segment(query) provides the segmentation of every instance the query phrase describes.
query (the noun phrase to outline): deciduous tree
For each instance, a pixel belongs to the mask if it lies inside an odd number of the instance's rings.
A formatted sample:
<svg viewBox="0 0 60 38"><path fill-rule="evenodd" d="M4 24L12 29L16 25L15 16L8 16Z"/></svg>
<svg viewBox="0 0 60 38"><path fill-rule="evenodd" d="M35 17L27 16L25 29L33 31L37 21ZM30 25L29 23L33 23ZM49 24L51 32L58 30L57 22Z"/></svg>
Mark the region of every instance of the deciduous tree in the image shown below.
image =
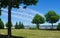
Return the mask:
<svg viewBox="0 0 60 38"><path fill-rule="evenodd" d="M32 23L37 25L37 29L39 29L39 24L43 24L45 21L45 20L41 15L37 14L36 14L33 19L32 22Z"/></svg>
<svg viewBox="0 0 60 38"><path fill-rule="evenodd" d="M53 23L56 23L59 19L59 15L54 11L47 11L49 12L45 15L46 19L47 22L52 24L52 28L50 29L53 29Z"/></svg>

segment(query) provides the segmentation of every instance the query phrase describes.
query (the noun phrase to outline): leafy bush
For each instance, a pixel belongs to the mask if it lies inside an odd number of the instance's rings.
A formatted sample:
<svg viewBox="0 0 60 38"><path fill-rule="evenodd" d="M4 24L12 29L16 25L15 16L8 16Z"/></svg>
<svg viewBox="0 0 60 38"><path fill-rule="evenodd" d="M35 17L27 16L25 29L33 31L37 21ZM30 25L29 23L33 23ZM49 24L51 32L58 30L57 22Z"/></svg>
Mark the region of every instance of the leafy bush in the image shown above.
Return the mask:
<svg viewBox="0 0 60 38"><path fill-rule="evenodd" d="M38 29L37 28L29 27L29 29L34 30Z"/></svg>
<svg viewBox="0 0 60 38"><path fill-rule="evenodd" d="M0 17L0 29L4 29L4 24L2 20L1 19Z"/></svg>
<svg viewBox="0 0 60 38"><path fill-rule="evenodd" d="M58 30L60 30L60 22L57 27Z"/></svg>

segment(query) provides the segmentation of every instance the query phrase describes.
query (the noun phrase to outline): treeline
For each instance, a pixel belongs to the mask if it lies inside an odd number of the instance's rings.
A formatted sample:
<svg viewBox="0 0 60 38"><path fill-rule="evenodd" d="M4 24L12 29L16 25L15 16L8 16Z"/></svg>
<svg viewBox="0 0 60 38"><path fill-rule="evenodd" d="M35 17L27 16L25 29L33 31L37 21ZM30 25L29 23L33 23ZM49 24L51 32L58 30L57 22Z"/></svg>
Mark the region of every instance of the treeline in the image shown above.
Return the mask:
<svg viewBox="0 0 60 38"><path fill-rule="evenodd" d="M39 14L36 14L32 20L32 23L35 24L36 24L36 28L39 29L41 28L39 27L41 23L42 24L46 22L51 23L52 27L51 29L53 29L53 24L59 21L60 20L60 16L54 11L48 11L44 16L44 17ZM24 24L20 22L18 24L16 21L15 28L16 29L23 29L24 28ZM4 28L4 24L2 20L1 19L0 17L0 29L3 29ZM60 23L58 23L57 29L60 29ZM8 29L8 21L5 25ZM11 28L13 25L11 21L11 23Z"/></svg>
<svg viewBox="0 0 60 38"><path fill-rule="evenodd" d="M24 29L24 24L20 22L19 21L19 25L16 21L15 28L16 29Z"/></svg>
<svg viewBox="0 0 60 38"><path fill-rule="evenodd" d="M18 23L17 21L15 25L12 24L12 21L11 23L11 27L14 27L16 29L24 29L24 24L20 22ZM4 25L3 21L2 21L0 17L0 29L4 29L4 27L8 28L8 22Z"/></svg>
<svg viewBox="0 0 60 38"><path fill-rule="evenodd" d="M37 29L41 29L39 27L39 25L44 23L47 22L52 24L52 28L50 29L53 29L53 24L59 21L60 20L60 16L54 11L50 10L52 11L48 11L44 16L44 17L38 14L35 15L32 21L32 23L37 25ZM57 29L60 29L60 24L59 22Z"/></svg>

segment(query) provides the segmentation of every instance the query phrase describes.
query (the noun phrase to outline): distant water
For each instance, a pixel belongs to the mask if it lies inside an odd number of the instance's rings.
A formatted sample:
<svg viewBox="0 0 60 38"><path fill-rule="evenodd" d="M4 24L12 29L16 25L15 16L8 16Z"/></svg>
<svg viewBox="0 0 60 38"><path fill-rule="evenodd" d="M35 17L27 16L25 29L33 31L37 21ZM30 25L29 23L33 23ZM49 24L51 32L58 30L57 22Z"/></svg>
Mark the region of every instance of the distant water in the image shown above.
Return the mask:
<svg viewBox="0 0 60 38"><path fill-rule="evenodd" d="M40 29L51 29L52 27L52 25L42 25L41 24ZM33 26L23 26L26 28L31 28L29 27L33 28L36 28L36 25L31 25ZM57 29L57 25L53 25L53 29Z"/></svg>

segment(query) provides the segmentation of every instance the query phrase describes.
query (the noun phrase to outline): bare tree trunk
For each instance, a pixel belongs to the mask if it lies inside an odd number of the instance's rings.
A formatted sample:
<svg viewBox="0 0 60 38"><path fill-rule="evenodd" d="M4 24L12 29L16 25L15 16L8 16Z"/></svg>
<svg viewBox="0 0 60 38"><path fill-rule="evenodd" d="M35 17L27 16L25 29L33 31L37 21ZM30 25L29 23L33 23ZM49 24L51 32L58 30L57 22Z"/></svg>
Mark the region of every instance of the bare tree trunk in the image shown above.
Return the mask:
<svg viewBox="0 0 60 38"><path fill-rule="evenodd" d="M1 14L1 3L0 5L0 16Z"/></svg>
<svg viewBox="0 0 60 38"><path fill-rule="evenodd" d="M37 28L39 31L40 27L39 29L39 24L37 24Z"/></svg>
<svg viewBox="0 0 60 38"><path fill-rule="evenodd" d="M8 38L11 38L11 8L12 10L11 5L11 0L9 0L8 12Z"/></svg>
<svg viewBox="0 0 60 38"><path fill-rule="evenodd" d="M8 38L12 37L11 36L11 8L9 6L8 11Z"/></svg>
<svg viewBox="0 0 60 38"><path fill-rule="evenodd" d="M53 31L53 22L52 24L52 28L51 28Z"/></svg>

